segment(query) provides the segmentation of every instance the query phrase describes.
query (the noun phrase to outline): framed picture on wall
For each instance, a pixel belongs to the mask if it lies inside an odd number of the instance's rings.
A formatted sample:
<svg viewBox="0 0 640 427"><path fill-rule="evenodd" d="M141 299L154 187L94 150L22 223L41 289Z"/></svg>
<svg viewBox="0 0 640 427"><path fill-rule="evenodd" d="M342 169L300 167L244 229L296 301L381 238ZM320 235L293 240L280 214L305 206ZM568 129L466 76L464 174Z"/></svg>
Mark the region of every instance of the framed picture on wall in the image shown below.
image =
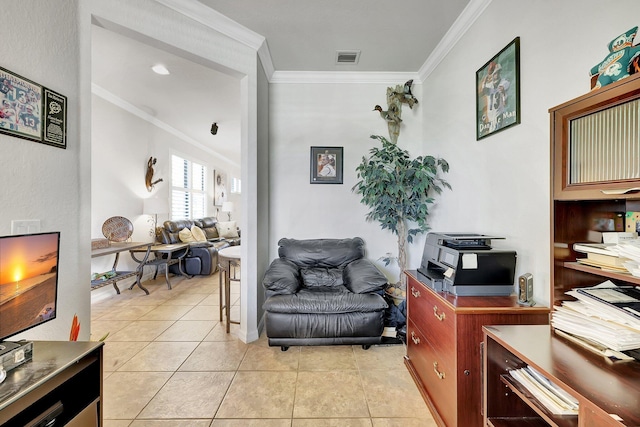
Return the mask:
<svg viewBox="0 0 640 427"><path fill-rule="evenodd" d="M32 140L38 142L42 142L42 105L43 87L10 71L0 67L0 132L21 138Z"/></svg>
<svg viewBox="0 0 640 427"><path fill-rule="evenodd" d="M310 182L313 184L343 184L343 147L311 147L311 154L310 158L311 164L311 175Z"/></svg>
<svg viewBox="0 0 640 427"><path fill-rule="evenodd" d="M228 196L227 189L227 177L226 173L219 170L214 170L214 206L221 206L226 201Z"/></svg>
<svg viewBox="0 0 640 427"><path fill-rule="evenodd" d="M520 39L517 37L485 64L476 72L476 122L477 140L481 139L512 126L520 123L520 71L519 67L520 57Z"/></svg>

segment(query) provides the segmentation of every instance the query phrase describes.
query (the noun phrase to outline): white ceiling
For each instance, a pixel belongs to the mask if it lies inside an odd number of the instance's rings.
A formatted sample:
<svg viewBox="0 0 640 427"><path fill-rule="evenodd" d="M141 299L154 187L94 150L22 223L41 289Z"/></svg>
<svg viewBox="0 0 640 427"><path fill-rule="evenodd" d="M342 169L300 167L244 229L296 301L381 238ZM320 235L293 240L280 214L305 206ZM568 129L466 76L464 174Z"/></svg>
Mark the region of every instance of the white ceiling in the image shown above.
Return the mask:
<svg viewBox="0 0 640 427"><path fill-rule="evenodd" d="M466 6L470 0L321 0L199 0L206 5L266 38L275 71L308 71L417 72ZM353 50L361 50L359 65L335 65L335 50Z"/></svg>
<svg viewBox="0 0 640 427"><path fill-rule="evenodd" d="M379 0L241 0L200 0L200 6L209 7L231 19L240 30L265 38L275 72L319 72L346 71L358 73L381 72L417 73L467 6L479 0L402 0L394 2ZM138 37L137 40L94 24L92 35L92 80L94 93L164 128L182 139L239 164L240 160L240 88L238 80L192 60L179 52L151 46L158 45ZM335 65L336 50L361 50L358 65ZM168 76L155 75L149 68L158 63L164 64L172 73ZM178 10L181 4L194 4L195 0L158 0ZM215 137L209 131L214 120L220 126Z"/></svg>

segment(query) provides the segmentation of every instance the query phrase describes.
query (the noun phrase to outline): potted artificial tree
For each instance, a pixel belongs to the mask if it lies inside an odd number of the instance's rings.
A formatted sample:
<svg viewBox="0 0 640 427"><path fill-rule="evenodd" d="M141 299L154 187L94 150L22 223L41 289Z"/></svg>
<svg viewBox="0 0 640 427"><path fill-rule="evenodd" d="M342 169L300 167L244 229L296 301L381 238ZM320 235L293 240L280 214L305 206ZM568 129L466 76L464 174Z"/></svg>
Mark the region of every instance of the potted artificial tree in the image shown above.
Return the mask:
<svg viewBox="0 0 640 427"><path fill-rule="evenodd" d="M402 103L408 103L411 107L418 102L410 93L411 80L403 86L396 86L395 90L388 87L387 96L390 111L394 111L394 123L389 128L391 142L382 136L372 134L371 138L381 142L382 148L373 147L368 158L364 157L356 169L359 180L351 190L362 196L361 202L370 209L366 217L368 221L378 221L383 229L388 229L397 236L397 259L400 270L400 279L397 288L406 289L406 278L403 273L407 267L407 244L412 243L413 237L430 229L428 222L429 206L434 203L433 192L440 194L444 188L452 188L440 175L449 171L449 165L445 160L429 156L419 156L412 159L407 151L400 148L393 140L397 140ZM393 257L389 256L384 259L387 266ZM411 97L412 103L406 102L407 92ZM380 115L385 118L383 110Z"/></svg>

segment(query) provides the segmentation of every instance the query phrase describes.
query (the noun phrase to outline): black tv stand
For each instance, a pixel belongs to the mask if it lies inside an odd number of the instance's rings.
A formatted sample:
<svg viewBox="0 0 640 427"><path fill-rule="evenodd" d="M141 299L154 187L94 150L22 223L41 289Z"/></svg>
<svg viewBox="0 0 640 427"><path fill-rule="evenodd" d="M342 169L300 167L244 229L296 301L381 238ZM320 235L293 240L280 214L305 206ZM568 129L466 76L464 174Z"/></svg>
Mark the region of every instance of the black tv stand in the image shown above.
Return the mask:
<svg viewBox="0 0 640 427"><path fill-rule="evenodd" d="M8 372L5 381L0 384L0 427L7 427L31 425L43 425L54 420L55 426L80 427L95 427L102 426L102 365L103 342L34 341L33 346L33 359L26 363Z"/></svg>

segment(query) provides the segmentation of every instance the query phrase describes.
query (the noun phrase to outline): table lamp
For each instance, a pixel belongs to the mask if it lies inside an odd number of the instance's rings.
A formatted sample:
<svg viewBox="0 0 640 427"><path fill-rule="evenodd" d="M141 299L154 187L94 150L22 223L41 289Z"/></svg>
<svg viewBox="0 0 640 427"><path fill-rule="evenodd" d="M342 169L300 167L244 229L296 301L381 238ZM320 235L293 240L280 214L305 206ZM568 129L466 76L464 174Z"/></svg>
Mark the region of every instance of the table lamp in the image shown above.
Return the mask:
<svg viewBox="0 0 640 427"><path fill-rule="evenodd" d="M221 212L227 212L229 222L231 219L231 212L232 212L234 207L232 202L226 201L228 202L223 202L221 209L220 208Z"/></svg>
<svg viewBox="0 0 640 427"><path fill-rule="evenodd" d="M169 205L167 199L157 198L146 198L144 200L143 213L152 216L149 222L152 222L153 227L148 234L153 237L157 237L159 232L158 221L158 214L169 214Z"/></svg>

